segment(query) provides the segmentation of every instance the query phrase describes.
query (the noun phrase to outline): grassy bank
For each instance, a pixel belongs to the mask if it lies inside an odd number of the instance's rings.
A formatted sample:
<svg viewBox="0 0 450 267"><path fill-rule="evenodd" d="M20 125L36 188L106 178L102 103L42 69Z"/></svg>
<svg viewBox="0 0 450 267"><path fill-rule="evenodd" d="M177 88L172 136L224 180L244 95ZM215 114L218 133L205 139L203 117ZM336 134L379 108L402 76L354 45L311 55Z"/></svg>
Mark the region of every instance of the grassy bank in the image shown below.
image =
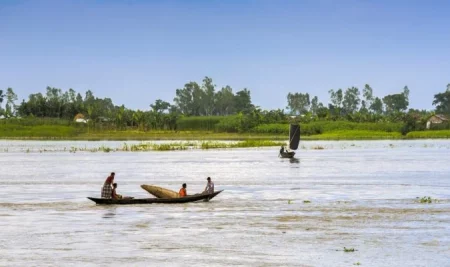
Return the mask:
<svg viewBox="0 0 450 267"><path fill-rule="evenodd" d="M3 134L0 130L0 139L17 140L83 140L90 141L113 140L119 141L136 140L146 141L147 140L232 140L236 141L245 140L287 140L288 136L283 135L244 133L220 133L209 131L137 131L133 130L117 131L96 131L84 132L76 134L68 134L63 131L59 131L61 127L54 127L51 131L44 134L39 131L30 133L30 131L25 131L21 132L17 131L13 133Z"/></svg>
<svg viewBox="0 0 450 267"><path fill-rule="evenodd" d="M322 134L331 133L347 133L344 135L348 136L348 133L354 132L358 134L363 131L374 132L382 132L391 133L396 132L400 133L403 125L400 123L391 123L387 122L383 123L362 123L343 121L317 121L315 122L301 124L301 135L305 136ZM289 125L285 124L264 124L255 127L249 131L253 133L264 134L280 134L289 135Z"/></svg>
<svg viewBox="0 0 450 267"><path fill-rule="evenodd" d="M309 136L303 139L312 140L384 140L386 139L393 140L405 138L398 132L385 132L379 131L357 130L348 130L344 131L337 131L329 132L322 134Z"/></svg>
<svg viewBox="0 0 450 267"><path fill-rule="evenodd" d="M450 130L433 130L429 131L418 131L410 132L405 136L409 139L443 139L450 138Z"/></svg>
<svg viewBox="0 0 450 267"><path fill-rule="evenodd" d="M262 140L283 141L288 139L288 134L238 133L220 133L209 131L147 131L149 132L132 130L120 131L104 131L78 132L67 126L53 126L51 127L36 127L39 129L31 129L17 130L8 132L0 131L0 139L15 140L84 140L89 141L114 140L118 141L137 140L145 141L156 140L228 140L232 141L253 140ZM397 132L389 132L362 130L338 130L312 135L302 135L301 140L380 140L391 139L395 140L400 139L435 139L450 138L450 130L434 131L421 131L411 132L404 136Z"/></svg>
<svg viewBox="0 0 450 267"><path fill-rule="evenodd" d="M218 120L211 118L207 120L184 119L183 123L187 123L182 128L187 129L189 124L193 124L192 129L208 128L212 130L192 130L164 131L158 130L142 131L130 129L126 130L111 130L100 127L102 126L93 127L61 121L47 120L31 120L0 122L0 139L33 140L90 140L94 141L105 140L116 140L120 141L135 140L231 140L239 141L246 140L264 140L283 141L288 139L289 129L289 124L265 124L254 127L247 132L225 132L212 129L212 125L216 124ZM318 121L301 124L301 140L367 140L400 139L443 138L450 138L450 130L421 131L411 132L406 135L401 135L402 124L396 123L361 123L342 121Z"/></svg>

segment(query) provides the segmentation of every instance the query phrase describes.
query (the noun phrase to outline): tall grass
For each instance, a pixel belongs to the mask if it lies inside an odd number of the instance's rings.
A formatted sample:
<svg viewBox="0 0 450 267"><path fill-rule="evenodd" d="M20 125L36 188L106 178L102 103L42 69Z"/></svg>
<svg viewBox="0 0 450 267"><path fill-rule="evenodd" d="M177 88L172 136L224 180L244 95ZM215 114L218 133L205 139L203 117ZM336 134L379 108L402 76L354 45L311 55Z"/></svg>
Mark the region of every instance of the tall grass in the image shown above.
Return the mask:
<svg viewBox="0 0 450 267"><path fill-rule="evenodd" d="M80 134L81 130L77 128L72 126L54 125L40 125L30 126L24 125L6 124L2 124L0 127L0 137L7 138L23 138L32 137L55 138L67 138L74 137Z"/></svg>
<svg viewBox="0 0 450 267"><path fill-rule="evenodd" d="M180 130L187 130L191 131L196 130L196 131L200 130L211 131L215 130L216 126L224 117L220 116L194 116L192 117L182 117L177 120L177 129Z"/></svg>
<svg viewBox="0 0 450 267"><path fill-rule="evenodd" d="M40 117L28 117L24 118L12 118L0 120L0 127L3 125L16 125L27 126L48 125L52 125L50 126L59 125L68 126L72 125L73 126L78 125L80 124L73 122L75 121L65 119Z"/></svg>
<svg viewBox="0 0 450 267"><path fill-rule="evenodd" d="M409 139L415 139L442 138L450 138L450 130L431 130L429 131L416 131L410 132L405 136Z"/></svg>
<svg viewBox="0 0 450 267"><path fill-rule="evenodd" d="M246 140L242 141L236 142L235 143L213 142L210 141L202 142L200 147L203 149L209 149L228 148L239 148L260 147L266 147L277 146L286 145L286 143L285 142L266 140Z"/></svg>
<svg viewBox="0 0 450 267"><path fill-rule="evenodd" d="M390 139L400 139L404 136L399 132L387 132L379 131L357 130L340 130L317 135L313 135L307 139L314 140L369 140Z"/></svg>
<svg viewBox="0 0 450 267"><path fill-rule="evenodd" d="M301 125L300 129L301 135L314 135L332 132L341 131L346 131L353 130L364 131L391 132L400 132L403 125L402 123L362 123L342 121L317 121L315 122L305 123ZM289 135L289 124L264 124L254 127L251 131L252 133L269 134L282 134Z"/></svg>

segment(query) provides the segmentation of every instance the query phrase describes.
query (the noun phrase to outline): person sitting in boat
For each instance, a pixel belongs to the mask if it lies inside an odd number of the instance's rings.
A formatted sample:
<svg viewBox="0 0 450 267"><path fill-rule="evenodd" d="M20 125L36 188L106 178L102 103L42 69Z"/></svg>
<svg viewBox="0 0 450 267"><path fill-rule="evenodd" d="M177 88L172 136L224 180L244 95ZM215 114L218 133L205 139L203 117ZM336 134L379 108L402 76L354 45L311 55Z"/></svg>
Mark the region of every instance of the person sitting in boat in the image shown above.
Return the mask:
<svg viewBox="0 0 450 267"><path fill-rule="evenodd" d="M282 154L286 151L285 150L284 146L281 146L280 153L281 154Z"/></svg>
<svg viewBox="0 0 450 267"><path fill-rule="evenodd" d="M117 200L124 199L132 199L132 197L125 197L119 194L118 195L116 191L117 187L117 183L113 183L113 187L111 195L112 200L113 199L119 199Z"/></svg>
<svg viewBox="0 0 450 267"><path fill-rule="evenodd" d="M112 192L112 185L114 180L115 174L114 172L111 172L110 176L108 176L104 183L103 188L102 186L101 197L104 198L111 198Z"/></svg>
<svg viewBox="0 0 450 267"><path fill-rule="evenodd" d="M186 197L187 195L186 188L187 186L185 182L184 184L183 182L182 187L179 191L179 196L182 197Z"/></svg>
<svg viewBox="0 0 450 267"><path fill-rule="evenodd" d="M212 182L210 177L208 177L207 180L207 184L203 193L210 194L214 193L214 183Z"/></svg>

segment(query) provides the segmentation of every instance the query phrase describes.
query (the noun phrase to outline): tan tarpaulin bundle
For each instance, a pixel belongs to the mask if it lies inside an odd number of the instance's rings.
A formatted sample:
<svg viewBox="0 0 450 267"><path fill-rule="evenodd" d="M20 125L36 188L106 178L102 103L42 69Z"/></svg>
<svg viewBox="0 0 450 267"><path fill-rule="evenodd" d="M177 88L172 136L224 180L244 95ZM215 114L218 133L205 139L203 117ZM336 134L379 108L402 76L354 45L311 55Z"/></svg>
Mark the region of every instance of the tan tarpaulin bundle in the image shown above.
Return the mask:
<svg viewBox="0 0 450 267"><path fill-rule="evenodd" d="M156 186L152 185L141 185L141 188L145 190L149 193L158 198L180 198L179 193L176 192L171 190Z"/></svg>

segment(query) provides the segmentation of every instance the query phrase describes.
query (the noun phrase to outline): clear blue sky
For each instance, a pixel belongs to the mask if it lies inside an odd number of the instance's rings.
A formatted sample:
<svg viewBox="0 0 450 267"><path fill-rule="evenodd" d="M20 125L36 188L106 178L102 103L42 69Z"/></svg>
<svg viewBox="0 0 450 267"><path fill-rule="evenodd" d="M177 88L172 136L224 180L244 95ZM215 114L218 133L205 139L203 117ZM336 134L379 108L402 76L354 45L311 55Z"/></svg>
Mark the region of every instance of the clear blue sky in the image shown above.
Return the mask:
<svg viewBox="0 0 450 267"><path fill-rule="evenodd" d="M450 1L386 0L308 0L278 1L273 0L171 1L66 1L60 0L46 1L0 0L0 88L13 87L21 100L36 91L44 92L47 85L64 89L72 88L78 91L93 90L98 97L111 97L115 104L124 104L128 107L145 109L158 98L172 102L176 90L191 80L200 82L204 76L210 76L219 88L228 84L236 91L246 87L251 90L253 103L264 108L285 108L287 92L308 92L326 104L329 100L328 90L356 86L362 89L365 83L369 83L377 96L400 92L405 84L410 87L410 103L412 107L430 109L434 94L444 91L450 80Z"/></svg>

